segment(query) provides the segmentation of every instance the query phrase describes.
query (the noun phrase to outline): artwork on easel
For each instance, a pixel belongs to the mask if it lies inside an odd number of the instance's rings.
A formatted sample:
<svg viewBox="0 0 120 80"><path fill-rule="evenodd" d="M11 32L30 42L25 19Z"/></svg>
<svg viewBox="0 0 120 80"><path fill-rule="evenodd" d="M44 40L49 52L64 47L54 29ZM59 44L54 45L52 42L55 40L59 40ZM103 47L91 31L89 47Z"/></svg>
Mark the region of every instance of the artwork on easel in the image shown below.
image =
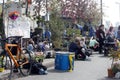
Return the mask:
<svg viewBox="0 0 120 80"><path fill-rule="evenodd" d="M12 2L7 5L8 6L7 11L7 17L8 21L6 21L7 25L4 27L6 28L5 31L7 37L14 36L23 36L23 38L30 38L30 21L28 17L24 16L21 15L21 10L22 12L21 8L22 9L19 4L15 2Z"/></svg>

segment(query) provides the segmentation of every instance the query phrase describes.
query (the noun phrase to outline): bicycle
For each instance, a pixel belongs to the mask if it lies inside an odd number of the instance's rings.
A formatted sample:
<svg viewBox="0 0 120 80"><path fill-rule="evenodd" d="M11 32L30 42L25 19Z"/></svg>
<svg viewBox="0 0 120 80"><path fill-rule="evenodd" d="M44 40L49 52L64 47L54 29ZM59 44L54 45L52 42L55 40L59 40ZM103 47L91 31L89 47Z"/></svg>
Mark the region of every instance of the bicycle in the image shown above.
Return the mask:
<svg viewBox="0 0 120 80"><path fill-rule="evenodd" d="M24 76L26 76L30 74L32 65L32 64L31 60L32 61L31 57L32 59L30 52L26 49L21 49L20 45L18 44L14 44L8 43L9 39L14 38L18 38L16 39L21 38L21 36L16 36L12 37L9 37L5 39L1 39L0 41L3 42L4 42L4 48L3 48L5 53L1 54L0 53L0 57L2 57L2 67L5 67L5 69L7 64L6 61L9 61L9 66L8 66L6 71L8 75L9 80L11 79L11 76L13 72L16 68L17 71L19 68L20 73ZM12 51L11 51L13 47L16 47L17 51L16 55L13 55ZM8 71L10 72L7 72Z"/></svg>

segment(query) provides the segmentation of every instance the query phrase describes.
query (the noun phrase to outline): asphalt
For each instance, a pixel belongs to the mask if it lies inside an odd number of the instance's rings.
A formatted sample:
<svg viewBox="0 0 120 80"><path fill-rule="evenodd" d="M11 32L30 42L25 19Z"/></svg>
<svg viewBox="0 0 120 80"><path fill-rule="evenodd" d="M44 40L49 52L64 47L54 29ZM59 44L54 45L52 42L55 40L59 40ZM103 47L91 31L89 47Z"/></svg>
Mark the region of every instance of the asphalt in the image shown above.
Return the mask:
<svg viewBox="0 0 120 80"><path fill-rule="evenodd" d="M43 64L44 65L48 68L55 66L54 65L54 58L46 58L48 59L44 59ZM7 73L8 73L5 69L3 72L0 72L0 80L9 80L7 79L8 77ZM24 77L19 73L13 73L12 80L13 80L17 78Z"/></svg>
<svg viewBox="0 0 120 80"><path fill-rule="evenodd" d="M108 57L104 57L102 54L94 53L93 54L90 58L90 62L88 57L88 61L79 61L81 62L75 61L75 66L76 64L75 69L75 71L73 71L77 73L73 74L68 74L70 78L71 79L65 79L68 80L72 80L73 75L78 75L78 74L83 76L79 76L81 77L77 76L79 77L78 78L76 77L77 80L88 80L86 77L87 76L91 76L91 79L88 79L91 80L120 80L120 79L110 79L112 78L98 79L99 78L105 78L103 77L107 76L107 68L109 68L111 63L110 59ZM35 76L36 77L32 76L31 78L31 75L26 77L25 77L21 75L19 74L21 73L16 73L18 74L12 74L15 75L11 78L14 78L11 80L20 80L18 79L25 80L33 80L33 78L38 78ZM49 69L54 67L54 60L56 59L52 58L47 58L49 59L44 59L43 64L44 65ZM7 80L5 76L4 78L3 75L7 74L5 72L1 72L0 75L0 80ZM56 74L52 75L55 76L59 76ZM48 75L48 77L52 78L51 77L51 76ZM63 74L64 75L60 74L63 76L67 76ZM62 80L60 79L55 79L58 80ZM40 75L41 79L42 80L42 78ZM94 75L92 74L95 73ZM82 74L87 74L85 75ZM44 80L44 75L43 78ZM82 65L84 66L81 66ZM79 68L80 67L82 68ZM87 70L84 70L85 69ZM86 72L87 71L89 72Z"/></svg>
<svg viewBox="0 0 120 80"><path fill-rule="evenodd" d="M56 70L54 66L49 68L48 69L48 75L30 75L26 77L23 77L15 79L16 80L49 80L47 79L52 80L120 80L120 79L110 78L109 79L107 69L111 67L111 62L112 62L110 58L101 54L95 53L97 54L94 54L89 57L86 57L88 58L84 61L80 60L75 60L74 63L74 70L71 72L59 70Z"/></svg>

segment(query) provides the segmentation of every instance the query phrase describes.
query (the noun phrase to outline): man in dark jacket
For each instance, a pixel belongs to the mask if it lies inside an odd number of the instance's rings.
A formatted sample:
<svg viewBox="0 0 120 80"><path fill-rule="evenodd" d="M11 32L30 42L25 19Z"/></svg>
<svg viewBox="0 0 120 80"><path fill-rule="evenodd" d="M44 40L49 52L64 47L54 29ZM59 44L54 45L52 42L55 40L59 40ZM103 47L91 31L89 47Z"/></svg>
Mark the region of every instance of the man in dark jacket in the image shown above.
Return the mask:
<svg viewBox="0 0 120 80"><path fill-rule="evenodd" d="M104 28L104 25L100 25L99 28L98 33L97 31L98 35L97 38L98 36L99 48L99 52L101 55L104 44L105 36Z"/></svg>
<svg viewBox="0 0 120 80"><path fill-rule="evenodd" d="M82 50L83 49L80 45L80 41L77 37L75 40L75 42L71 42L70 46L69 47L69 52L75 52L75 59L84 60L86 59L86 55L85 54Z"/></svg>

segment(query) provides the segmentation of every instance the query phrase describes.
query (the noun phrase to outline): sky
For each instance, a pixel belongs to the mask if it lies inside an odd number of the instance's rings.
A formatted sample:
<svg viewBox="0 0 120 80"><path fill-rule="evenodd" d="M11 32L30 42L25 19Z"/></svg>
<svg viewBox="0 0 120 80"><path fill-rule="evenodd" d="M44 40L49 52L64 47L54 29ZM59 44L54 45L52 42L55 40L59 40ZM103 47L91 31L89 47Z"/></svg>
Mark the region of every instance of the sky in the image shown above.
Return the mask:
<svg viewBox="0 0 120 80"><path fill-rule="evenodd" d="M104 24L108 27L111 25L115 27L119 25L120 23L120 0L102 0L103 4L103 10L104 14L103 19L103 24ZM100 4L100 0L96 0L99 1Z"/></svg>
<svg viewBox="0 0 120 80"><path fill-rule="evenodd" d="M103 7L103 12L104 10L105 15L104 19L110 21L114 27L115 26L116 26L117 23L120 22L120 4L119 0L113 0L109 1L107 0L103 0L105 5L105 7Z"/></svg>
<svg viewBox="0 0 120 80"><path fill-rule="evenodd" d="M108 21L110 25L111 24L113 24L111 25L116 26L116 23L118 26L118 22L120 25L120 0L103 0L101 1L103 1L103 10L104 14L103 18L103 22L105 25L108 25ZM100 2L101 0L99 0L97 0L100 5ZM2 1L3 0L0 0L0 4ZM11 0L14 1L19 1L17 0ZM7 0L5 0L5 1L6 1ZM106 23L107 21L107 24Z"/></svg>

